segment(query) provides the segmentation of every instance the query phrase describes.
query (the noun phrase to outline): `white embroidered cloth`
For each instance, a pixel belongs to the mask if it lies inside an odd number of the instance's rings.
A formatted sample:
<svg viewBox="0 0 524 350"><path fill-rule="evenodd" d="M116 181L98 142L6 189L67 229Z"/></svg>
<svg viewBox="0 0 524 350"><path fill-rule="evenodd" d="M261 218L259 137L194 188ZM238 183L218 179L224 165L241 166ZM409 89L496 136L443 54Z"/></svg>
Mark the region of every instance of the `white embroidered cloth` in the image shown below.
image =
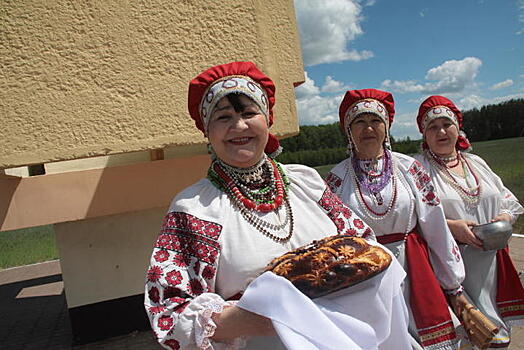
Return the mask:
<svg viewBox="0 0 524 350"><path fill-rule="evenodd" d="M408 313L400 286L406 274L395 258L386 271L368 280L356 285L320 298L310 299L293 286L288 280L269 272L263 274L253 281L244 293L237 306L272 319L274 327L287 349L313 350L358 349L368 350L379 349L410 349L408 330Z"/></svg>

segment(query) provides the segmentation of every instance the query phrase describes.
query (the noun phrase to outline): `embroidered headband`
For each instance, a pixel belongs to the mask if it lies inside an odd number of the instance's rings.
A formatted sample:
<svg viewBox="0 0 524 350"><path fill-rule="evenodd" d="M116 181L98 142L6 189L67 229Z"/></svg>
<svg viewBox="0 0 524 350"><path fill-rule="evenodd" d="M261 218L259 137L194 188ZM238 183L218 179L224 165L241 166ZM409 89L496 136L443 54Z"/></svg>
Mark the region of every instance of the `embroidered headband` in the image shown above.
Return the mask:
<svg viewBox="0 0 524 350"><path fill-rule="evenodd" d="M463 120L462 112L457 107L451 100L443 96L437 95L432 95L424 100L420 105L416 120L420 133L424 135L425 130L430 122L438 118L446 118L452 121L456 125L459 130L459 133L455 147L457 150L464 151L468 151L471 149L471 145L465 134L461 129ZM422 144L423 149L427 149L429 147L425 141Z"/></svg>
<svg viewBox="0 0 524 350"><path fill-rule="evenodd" d="M387 110L385 106L379 101L375 99L368 98L361 100L356 102L348 108L346 113L345 120L345 124L348 129L351 124L358 116L362 114L367 113L373 114L379 116L385 123L387 129L389 126L389 115Z"/></svg>
<svg viewBox="0 0 524 350"><path fill-rule="evenodd" d="M268 116L269 112L268 99L264 90L254 81L248 77L239 75L237 76L227 76L218 80L208 87L208 88L204 94L199 108L202 121L207 133L207 131L210 118L218 102L225 96L232 93L241 93L252 99L259 107L261 111L266 117L266 122L269 123Z"/></svg>
<svg viewBox="0 0 524 350"><path fill-rule="evenodd" d="M440 118L446 118L453 122L459 130L459 123L456 115L451 109L446 106L439 105L430 108L425 114L422 125L422 131L424 132L428 125L434 120Z"/></svg>

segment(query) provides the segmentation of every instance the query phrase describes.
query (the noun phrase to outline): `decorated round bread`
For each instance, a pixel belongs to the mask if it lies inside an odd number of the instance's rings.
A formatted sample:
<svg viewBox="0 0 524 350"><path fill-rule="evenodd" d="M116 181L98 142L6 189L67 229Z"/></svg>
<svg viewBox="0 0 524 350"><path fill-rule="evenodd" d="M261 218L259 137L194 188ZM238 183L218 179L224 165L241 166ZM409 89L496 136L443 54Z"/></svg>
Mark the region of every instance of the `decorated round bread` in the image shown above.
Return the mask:
<svg viewBox="0 0 524 350"><path fill-rule="evenodd" d="M363 238L345 235L337 235L314 241L306 246L300 247L272 260L264 271L270 271L289 280L300 291L311 298L316 298L359 283L372 277L384 270L390 265L392 258L385 250L378 246L371 245Z"/></svg>

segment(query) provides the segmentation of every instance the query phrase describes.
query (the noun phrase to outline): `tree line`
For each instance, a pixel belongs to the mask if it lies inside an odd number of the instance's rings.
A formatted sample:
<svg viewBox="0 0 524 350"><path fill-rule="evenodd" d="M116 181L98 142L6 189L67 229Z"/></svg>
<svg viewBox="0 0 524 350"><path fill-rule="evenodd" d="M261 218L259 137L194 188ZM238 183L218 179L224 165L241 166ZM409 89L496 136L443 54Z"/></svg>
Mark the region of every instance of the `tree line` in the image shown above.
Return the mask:
<svg viewBox="0 0 524 350"><path fill-rule="evenodd" d="M301 126L299 134L293 137L281 140L281 144L284 150L282 154L278 156L277 160L283 163L297 163L312 166L335 164L341 161L347 157L346 147L347 143L346 138L340 127L339 122L330 124L313 126ZM474 109L463 112L464 121L463 128L471 142L483 141L497 139L524 136L524 99L514 99L497 104L484 106L479 109ZM412 140L408 137L397 141L392 137L392 149L397 152L408 154L417 153L420 149L421 140Z"/></svg>

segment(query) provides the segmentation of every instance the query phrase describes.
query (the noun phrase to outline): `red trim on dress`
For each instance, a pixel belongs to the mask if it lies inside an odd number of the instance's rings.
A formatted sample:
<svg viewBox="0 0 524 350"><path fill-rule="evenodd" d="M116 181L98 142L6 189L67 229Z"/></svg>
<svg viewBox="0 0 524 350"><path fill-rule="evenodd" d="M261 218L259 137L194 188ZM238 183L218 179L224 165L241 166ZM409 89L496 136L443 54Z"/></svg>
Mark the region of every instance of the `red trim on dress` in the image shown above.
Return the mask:
<svg viewBox="0 0 524 350"><path fill-rule="evenodd" d="M515 317L520 318L524 318L524 289L512 260L509 254L509 249L506 245L506 248L498 250L496 255L497 263L497 295L496 297L497 305L500 314L504 319L510 317L514 319Z"/></svg>
<svg viewBox="0 0 524 350"><path fill-rule="evenodd" d="M421 343L424 348L432 349L451 346L456 343L457 337L451 317L449 313L446 298L437 279L430 263L427 245L423 238L418 234L415 229L406 235L397 233L385 235L377 237L378 243L385 244L394 242L406 239L406 254L407 267L410 284L410 304L413 315Z"/></svg>

